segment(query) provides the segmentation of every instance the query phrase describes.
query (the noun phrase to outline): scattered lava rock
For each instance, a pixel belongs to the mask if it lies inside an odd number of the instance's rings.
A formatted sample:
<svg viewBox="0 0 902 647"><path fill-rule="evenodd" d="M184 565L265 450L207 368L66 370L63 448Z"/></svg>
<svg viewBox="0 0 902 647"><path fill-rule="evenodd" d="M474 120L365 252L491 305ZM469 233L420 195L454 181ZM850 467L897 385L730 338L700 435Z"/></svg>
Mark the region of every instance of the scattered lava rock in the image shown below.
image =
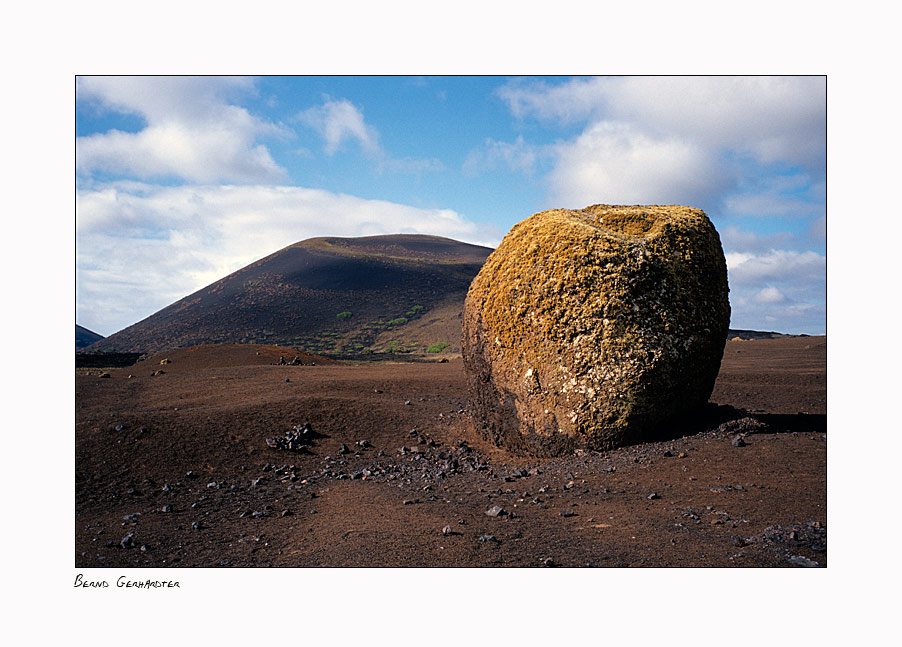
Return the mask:
<svg viewBox="0 0 902 647"><path fill-rule="evenodd" d="M798 523L786 526L778 525L768 527L759 535L743 539L746 544L758 544L766 546L786 554L791 563L801 566L820 566L817 562L797 554L801 551L807 549L816 553L825 553L827 549L827 531L825 526L818 521L810 521L804 524Z"/></svg>
<svg viewBox="0 0 902 647"><path fill-rule="evenodd" d="M769 425L750 416L747 416L727 421L720 425L716 430L717 433L725 435L741 436L758 433L766 433L774 430Z"/></svg>
<svg viewBox="0 0 902 647"><path fill-rule="evenodd" d="M321 400L287 400L235 411L229 402L221 416L194 406L166 423L167 403L128 411L112 399L90 416L79 412L79 462L76 466L77 564L87 566L209 566L223 560L236 566L428 565L431 551L443 545L442 564L470 566L539 566L544 558L558 566L592 564L609 567L633 565L706 566L826 566L825 517L812 508L819 497L817 480L809 490L792 490L790 478L807 470L825 450L820 436L787 416L765 415L769 403L735 401L749 410L722 407L673 429L654 443L551 459L522 460L488 447L469 418L452 419L460 404L450 399L441 405L447 420L434 422L439 406L419 404L422 390L393 388L388 393L406 393L418 407L402 407L405 396L376 399L367 383L353 383L360 407L334 416L316 409ZM315 434L310 454L280 454L260 442L306 420L329 434ZM773 434L745 436L756 451L733 452L729 444L735 435L753 433L754 415L773 424ZM675 518L630 542L644 509ZM118 439L133 436L142 423L154 432L139 442L137 456ZM179 450L183 425L186 437L208 445L211 455ZM110 389L79 375L81 387L108 398ZM511 512L497 521L478 521L495 504ZM185 381L159 387L171 390L173 400L189 391ZM729 468L748 465L759 487ZM338 543L334 531L364 529L360 534ZM239 544L250 532L265 535L266 543ZM804 500L781 508L780 501L791 492ZM748 516L749 522L715 511L715 506ZM682 553L658 549L675 537ZM662 487L661 501L636 504ZM399 456L392 450L402 444L418 448ZM768 472L768 459L791 469ZM341 457L334 451L343 441L351 451ZM558 511L571 507L578 515L564 519ZM142 500L125 495L137 488L145 492ZM325 515L311 511L320 496ZM130 543L119 543L130 529L136 531ZM205 529L192 532L193 520L201 520ZM330 383L322 387L327 399L336 387ZM458 361L456 383L464 384ZM295 517L278 518L290 507ZM400 506L402 498L422 505ZM181 369L168 378L185 379ZM422 406L430 416L415 413Z"/></svg>
<svg viewBox="0 0 902 647"><path fill-rule="evenodd" d="M274 449L292 451L306 451L307 447L313 444L313 439L312 428L308 423L293 426L291 430L287 431L284 436L265 439L267 446Z"/></svg>

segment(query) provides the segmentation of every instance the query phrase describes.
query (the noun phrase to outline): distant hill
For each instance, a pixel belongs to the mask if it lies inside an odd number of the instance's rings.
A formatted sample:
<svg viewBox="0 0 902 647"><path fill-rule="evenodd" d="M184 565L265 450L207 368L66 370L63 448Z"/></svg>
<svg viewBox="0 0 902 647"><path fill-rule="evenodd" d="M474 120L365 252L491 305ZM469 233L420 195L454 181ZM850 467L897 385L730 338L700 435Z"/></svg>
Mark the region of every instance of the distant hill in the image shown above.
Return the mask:
<svg viewBox="0 0 902 647"><path fill-rule="evenodd" d="M730 340L737 338L745 340L756 339L769 339L796 336L787 334L769 331L759 331L739 329L728 329L727 339ZM798 335L802 337L806 335Z"/></svg>
<svg viewBox="0 0 902 647"><path fill-rule="evenodd" d="M307 352L365 356L374 353L399 353L443 349L445 353L459 351L461 311L466 291L492 249L439 237L420 235L393 235L352 238L315 238L296 243L251 264L174 303L143 320L91 345L90 352L153 352L208 343L261 343L288 346Z"/></svg>
<svg viewBox="0 0 902 647"><path fill-rule="evenodd" d="M75 346L76 350L84 348L104 338L103 336L77 324L75 326Z"/></svg>

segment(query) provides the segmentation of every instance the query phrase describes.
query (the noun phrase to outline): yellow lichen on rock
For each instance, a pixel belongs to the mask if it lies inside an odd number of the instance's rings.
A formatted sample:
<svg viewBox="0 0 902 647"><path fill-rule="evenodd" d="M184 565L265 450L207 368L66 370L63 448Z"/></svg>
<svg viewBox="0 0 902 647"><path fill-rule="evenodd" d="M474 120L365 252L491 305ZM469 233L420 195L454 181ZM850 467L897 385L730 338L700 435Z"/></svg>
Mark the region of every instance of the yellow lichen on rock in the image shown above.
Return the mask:
<svg viewBox="0 0 902 647"><path fill-rule="evenodd" d="M532 454L562 454L584 447L602 449L640 441L662 423L707 401L720 365L730 319L725 261L718 234L702 210L679 206L628 206L596 205L577 211L559 209L538 213L515 225L473 280L466 300L463 333L463 350L469 393L477 416L494 442Z"/></svg>

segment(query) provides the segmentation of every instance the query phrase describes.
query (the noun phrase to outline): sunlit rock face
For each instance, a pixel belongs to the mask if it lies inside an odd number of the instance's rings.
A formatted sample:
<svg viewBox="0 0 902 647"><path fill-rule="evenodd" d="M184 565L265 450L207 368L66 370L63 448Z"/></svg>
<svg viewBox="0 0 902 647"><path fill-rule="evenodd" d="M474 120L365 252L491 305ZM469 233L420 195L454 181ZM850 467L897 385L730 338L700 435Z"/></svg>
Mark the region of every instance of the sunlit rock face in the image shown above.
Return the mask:
<svg viewBox="0 0 902 647"><path fill-rule="evenodd" d="M561 455L579 448L607 449L652 439L667 422L708 402L722 359L730 316L726 264L718 234L703 210L682 206L628 206L594 205L581 210L551 210L538 213L515 225L473 280L465 304L462 346L470 400L478 423L494 443L530 455Z"/></svg>

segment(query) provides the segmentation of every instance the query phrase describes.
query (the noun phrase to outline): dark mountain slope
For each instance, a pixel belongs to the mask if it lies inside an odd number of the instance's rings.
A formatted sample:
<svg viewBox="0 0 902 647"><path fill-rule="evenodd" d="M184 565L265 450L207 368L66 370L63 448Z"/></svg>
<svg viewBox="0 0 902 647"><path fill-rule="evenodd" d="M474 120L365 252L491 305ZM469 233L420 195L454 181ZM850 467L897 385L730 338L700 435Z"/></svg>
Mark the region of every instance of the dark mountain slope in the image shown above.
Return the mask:
<svg viewBox="0 0 902 647"><path fill-rule="evenodd" d="M449 324L443 319L456 317L471 281L492 249L438 237L417 235L394 235L356 238L315 238L291 245L240 270L176 302L149 317L92 345L91 352L157 351L208 343L261 343L286 345L313 352L365 353L374 351L423 350L434 342L445 341L453 348L459 344L458 335L448 339L413 338L408 334L432 314L433 324Z"/></svg>
<svg viewBox="0 0 902 647"><path fill-rule="evenodd" d="M103 336L77 324L75 326L75 346L76 350L84 348L104 338Z"/></svg>

